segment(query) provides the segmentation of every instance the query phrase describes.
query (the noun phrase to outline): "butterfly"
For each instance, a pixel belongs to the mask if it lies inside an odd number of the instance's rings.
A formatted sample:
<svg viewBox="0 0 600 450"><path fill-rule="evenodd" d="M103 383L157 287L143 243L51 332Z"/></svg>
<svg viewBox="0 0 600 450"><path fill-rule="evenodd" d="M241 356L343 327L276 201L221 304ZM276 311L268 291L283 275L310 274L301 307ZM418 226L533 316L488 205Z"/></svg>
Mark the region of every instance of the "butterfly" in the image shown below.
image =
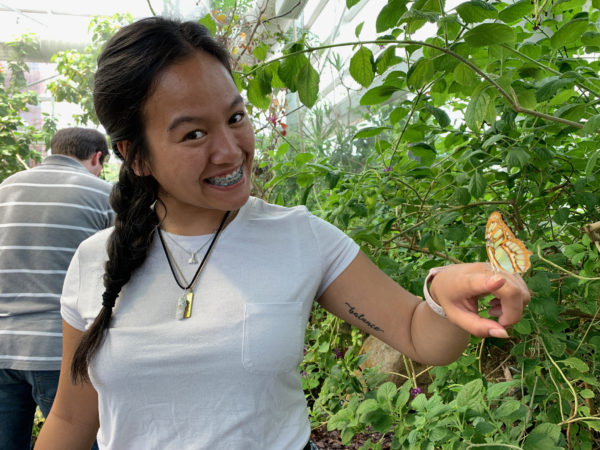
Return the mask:
<svg viewBox="0 0 600 450"><path fill-rule="evenodd" d="M502 216L499 212L495 211L490 216L487 222L485 235L486 239L486 248L489 260L495 272L502 271L510 273L525 273L530 267L530 257L533 253L527 249L524 243L516 237L512 231L503 220Z"/></svg>

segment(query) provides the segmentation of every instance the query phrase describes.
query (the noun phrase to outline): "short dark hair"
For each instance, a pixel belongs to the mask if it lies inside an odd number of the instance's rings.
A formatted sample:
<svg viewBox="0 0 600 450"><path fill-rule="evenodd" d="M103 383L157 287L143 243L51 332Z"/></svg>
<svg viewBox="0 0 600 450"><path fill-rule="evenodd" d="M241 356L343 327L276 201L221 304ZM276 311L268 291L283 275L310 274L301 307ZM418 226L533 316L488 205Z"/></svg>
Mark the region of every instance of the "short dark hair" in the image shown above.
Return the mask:
<svg viewBox="0 0 600 450"><path fill-rule="evenodd" d="M87 128L72 127L59 130L51 140L50 146L53 154L59 154L73 157L83 161L87 160L97 152L101 151L100 163L102 163L108 152L107 140L103 134L96 130Z"/></svg>

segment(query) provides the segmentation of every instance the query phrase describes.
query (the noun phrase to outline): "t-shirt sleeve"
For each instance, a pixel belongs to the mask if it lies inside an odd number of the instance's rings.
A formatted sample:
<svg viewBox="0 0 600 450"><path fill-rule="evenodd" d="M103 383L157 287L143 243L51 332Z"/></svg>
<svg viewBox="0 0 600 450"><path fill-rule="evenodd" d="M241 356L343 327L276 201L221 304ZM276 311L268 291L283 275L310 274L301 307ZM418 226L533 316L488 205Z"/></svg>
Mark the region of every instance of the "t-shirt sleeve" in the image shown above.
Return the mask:
<svg viewBox="0 0 600 450"><path fill-rule="evenodd" d="M79 250L77 250L72 259L65 278L61 298L61 316L68 324L81 331L84 331L86 326L86 322L77 309L80 292L80 274L79 265L80 261L79 254Z"/></svg>
<svg viewBox="0 0 600 450"><path fill-rule="evenodd" d="M319 298L327 288L349 265L355 258L359 250L359 246L348 236L332 224L309 213L310 222L312 229L317 241L321 259L322 279L318 289L316 298Z"/></svg>

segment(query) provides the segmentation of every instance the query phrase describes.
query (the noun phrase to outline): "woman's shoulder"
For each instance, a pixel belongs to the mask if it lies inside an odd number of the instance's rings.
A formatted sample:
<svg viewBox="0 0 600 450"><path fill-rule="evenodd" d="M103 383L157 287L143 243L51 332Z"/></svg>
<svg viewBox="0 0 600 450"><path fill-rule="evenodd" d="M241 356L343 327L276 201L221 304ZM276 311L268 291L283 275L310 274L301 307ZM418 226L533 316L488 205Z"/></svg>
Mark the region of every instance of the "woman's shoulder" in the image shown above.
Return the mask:
<svg viewBox="0 0 600 450"><path fill-rule="evenodd" d="M80 243L78 250L80 256L85 255L98 255L98 253L106 254L106 246L108 239L112 233L115 227L110 227L97 232L86 239Z"/></svg>
<svg viewBox="0 0 600 450"><path fill-rule="evenodd" d="M304 205L289 207L273 204L256 197L251 197L246 205L247 210L246 213L247 217L251 219L280 219L291 218L310 215L310 213Z"/></svg>

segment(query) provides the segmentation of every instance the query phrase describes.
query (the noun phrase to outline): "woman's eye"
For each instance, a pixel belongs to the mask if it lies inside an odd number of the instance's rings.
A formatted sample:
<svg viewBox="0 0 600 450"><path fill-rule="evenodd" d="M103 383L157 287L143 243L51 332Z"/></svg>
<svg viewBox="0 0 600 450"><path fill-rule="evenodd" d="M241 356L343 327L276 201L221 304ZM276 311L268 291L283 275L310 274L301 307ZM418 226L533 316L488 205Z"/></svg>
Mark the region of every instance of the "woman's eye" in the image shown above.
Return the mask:
<svg viewBox="0 0 600 450"><path fill-rule="evenodd" d="M243 120L245 114L242 112L237 112L239 113L235 113L229 120L230 124L237 123Z"/></svg>
<svg viewBox="0 0 600 450"><path fill-rule="evenodd" d="M195 130L188 133L184 136L184 140L193 140L202 138L206 133L200 130Z"/></svg>

